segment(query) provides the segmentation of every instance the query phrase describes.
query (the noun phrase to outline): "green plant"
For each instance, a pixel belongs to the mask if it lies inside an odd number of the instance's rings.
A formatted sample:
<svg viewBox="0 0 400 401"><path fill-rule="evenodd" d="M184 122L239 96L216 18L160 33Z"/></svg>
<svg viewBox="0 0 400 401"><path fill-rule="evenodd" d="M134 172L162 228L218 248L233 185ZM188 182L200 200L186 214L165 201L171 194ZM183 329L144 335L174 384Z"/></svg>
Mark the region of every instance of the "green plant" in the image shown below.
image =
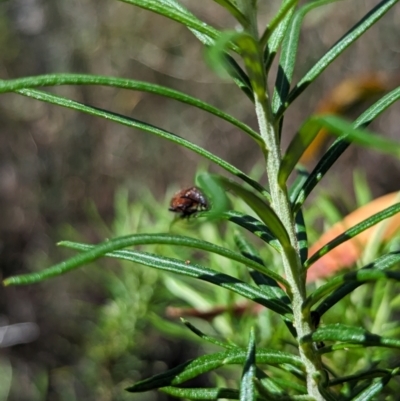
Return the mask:
<svg viewBox="0 0 400 401"><path fill-rule="evenodd" d="M29 284L56 276L105 256L129 261L210 283L254 302L269 310L282 333L285 327L294 347L288 350L278 344L256 347L258 334L253 328L241 334L240 344L214 338L187 324L190 329L204 340L223 348L222 352L207 354L162 374L134 384L127 391L141 392L156 388L178 397L193 399L211 399L226 398L246 400L268 399L291 400L372 400L399 372L400 366L385 355L380 366L374 362L358 370L357 363L350 374L335 373L334 360L339 351L348 348L352 352L371 353L371 347L400 348L400 340L369 332L361 320L350 326L337 321L319 326L320 317L365 283L399 281L400 275L394 268L400 262L400 250L391 251L358 270L339 275L311 291L306 286L307 270L318 257L308 258L307 232L302 212L304 201L351 143L357 143L400 157L400 144L367 131L365 127L379 115L400 98L400 88L395 89L375 103L352 123L333 116L312 116L301 126L283 156L280 147L284 114L298 96L346 49L396 4L398 0L383 0L351 29L290 89L295 65L300 30L304 16L313 9L331 2L326 0L316 1L299 6L295 0L286 0L260 36L257 27L257 5L255 0L215 0L235 17L242 28L240 32L223 33L200 20L174 0L123 0L127 3L153 11L187 26L207 49L211 65L234 81L253 104L258 123L258 132L226 113L198 99L161 86L125 79L97 76L58 74L0 81L0 93L12 92L100 117L162 137L196 152L243 182L217 175L203 173L198 175L197 182L210 201L210 210L198 213L198 220L209 220L209 224L224 220L237 227L234 232L235 250L190 236L174 234L133 234L106 241L96 246L65 241L59 244L80 251L77 255L41 272L8 278L4 281L5 285ZM40 86L73 85L102 85L149 92L180 101L213 114L236 126L256 142L264 156L268 187L212 153L172 133L141 121L35 89ZM151 244L184 247L226 258L245 267L247 273L235 275L186 259L127 249L132 246ZM205 389L182 388L181 384L201 374L229 364L239 364L243 366L239 389L218 387ZM310 174L298 165L298 161L322 127L338 137ZM324 252L353 237L372 225L392 216L400 210L400 202L353 228L324 248ZM272 96L267 87L271 66L280 49L279 70ZM240 198L251 212L240 212L232 208L226 190ZM245 232L258 237L272 249L267 254L256 250L256 245ZM296 174L293 184L289 185L288 178ZM249 338L245 347L243 335Z"/></svg>

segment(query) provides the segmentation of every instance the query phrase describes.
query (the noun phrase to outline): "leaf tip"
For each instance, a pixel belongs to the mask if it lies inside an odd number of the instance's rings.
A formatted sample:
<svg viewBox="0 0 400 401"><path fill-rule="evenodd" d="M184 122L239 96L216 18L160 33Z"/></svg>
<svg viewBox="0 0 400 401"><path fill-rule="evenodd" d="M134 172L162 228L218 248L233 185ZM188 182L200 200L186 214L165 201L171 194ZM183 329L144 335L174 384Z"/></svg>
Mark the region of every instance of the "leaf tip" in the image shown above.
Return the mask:
<svg viewBox="0 0 400 401"><path fill-rule="evenodd" d="M18 284L18 278L14 276L10 277L9 277L3 280L2 283L4 287L12 286L13 285Z"/></svg>

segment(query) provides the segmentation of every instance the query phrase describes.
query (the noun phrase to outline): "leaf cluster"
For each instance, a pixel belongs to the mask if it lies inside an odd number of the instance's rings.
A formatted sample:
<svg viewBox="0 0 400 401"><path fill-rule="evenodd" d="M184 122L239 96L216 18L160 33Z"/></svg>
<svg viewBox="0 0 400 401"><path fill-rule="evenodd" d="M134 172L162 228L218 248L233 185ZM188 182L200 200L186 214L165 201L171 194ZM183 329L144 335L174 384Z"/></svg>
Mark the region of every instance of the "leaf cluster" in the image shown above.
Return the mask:
<svg viewBox="0 0 400 401"><path fill-rule="evenodd" d="M222 341L206 334L188 323L184 323L193 333L224 350L196 358L159 375L141 381L128 388L131 393L157 389L180 398L208 400L223 398L246 400L302 400L315 399L315 391L325 400L371 400L399 373L400 365L387 359L385 366L378 368L374 365L346 376L338 374L320 358L346 349L365 351L372 347L400 349L400 340L374 333L359 325L352 326L336 322L319 326L320 319L347 296L366 283L399 281L400 250L394 250L353 271L339 275L309 292L304 292L307 270L323 255L369 228L399 212L400 202L350 228L309 258L307 234L303 213L304 202L349 145L354 143L400 157L400 144L365 129L369 124L400 98L400 88L393 90L363 112L355 121L349 122L335 116L311 116L298 129L275 171L279 190L286 197L289 207L289 216L284 216L277 206L273 193L273 180L269 169L270 187L262 186L259 181L206 149L160 127L123 115L43 91L43 87L63 85L100 85L154 93L202 110L224 120L251 138L259 146L267 164L276 150L271 146L270 137L280 143L285 112L304 91L342 53L396 4L399 0L384 0L379 3L329 49L297 83L292 82L303 18L312 10L334 1L321 0L301 5L295 0L283 0L280 9L260 35L257 30L257 12L256 1L233 0L215 1L235 18L241 27L240 31L222 32L201 20L175 0L123 0L128 4L157 13L186 26L207 49L210 62L217 71L223 71L254 104L260 127L259 133L243 122L217 108L194 97L162 86L120 78L75 74L55 74L0 81L0 93L14 92L24 96L75 110L156 135L193 151L229 173L232 177L203 173L198 175L197 183L210 201L210 210L198 213L198 220L224 221L235 234L235 249L215 244L211 241L174 233L132 234L108 240L96 245L64 241L58 244L77 251L76 255L42 271L4 279L4 285L32 284L60 275L104 257L127 261L211 284L250 301L278 316L295 346L296 353L256 345L256 332L251 328L247 345ZM143 250L143 247L156 244L192 250L224 258L247 272L248 276L228 274L217 266ZM239 388L188 388L181 385L188 380L227 365L242 365L242 374ZM310 145L322 127L337 138L310 173L298 165L302 155ZM292 281L280 266L263 257L255 247L259 242L270 248L275 257L300 268ZM311 395L309 371L304 356L304 349L311 353L318 370L312 379L317 388ZM279 70L270 99L267 78L279 50ZM295 323L302 319L314 325L310 334L301 337ZM246 205L243 212L231 206L232 195ZM295 300L299 293L304 299L299 308ZM288 227L288 221L294 227L295 239ZM265 127L259 116L267 116ZM296 180L290 185L289 177L294 175Z"/></svg>

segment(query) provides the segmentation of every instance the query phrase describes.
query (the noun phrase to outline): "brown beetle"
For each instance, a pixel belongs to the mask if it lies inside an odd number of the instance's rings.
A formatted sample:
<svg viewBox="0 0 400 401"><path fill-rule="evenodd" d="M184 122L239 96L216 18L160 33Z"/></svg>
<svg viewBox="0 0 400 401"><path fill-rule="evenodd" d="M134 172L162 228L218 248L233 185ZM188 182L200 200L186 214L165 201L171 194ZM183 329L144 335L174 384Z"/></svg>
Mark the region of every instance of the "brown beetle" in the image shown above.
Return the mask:
<svg viewBox="0 0 400 401"><path fill-rule="evenodd" d="M169 210L174 212L179 213L181 218L189 217L197 212L208 209L208 203L204 195L199 188L195 187L191 187L178 191L172 198L170 204Z"/></svg>

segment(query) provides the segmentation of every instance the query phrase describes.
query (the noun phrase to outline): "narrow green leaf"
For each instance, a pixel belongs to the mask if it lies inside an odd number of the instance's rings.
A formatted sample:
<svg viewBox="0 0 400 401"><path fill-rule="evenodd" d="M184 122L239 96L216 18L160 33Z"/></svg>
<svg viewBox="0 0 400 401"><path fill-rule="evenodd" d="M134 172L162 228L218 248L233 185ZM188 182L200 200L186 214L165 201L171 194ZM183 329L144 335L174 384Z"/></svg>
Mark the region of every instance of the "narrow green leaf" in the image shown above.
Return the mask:
<svg viewBox="0 0 400 401"><path fill-rule="evenodd" d="M283 41L280 59L279 62L279 68L275 84L275 87L272 100L272 110L275 115L280 110L285 103L288 96L292 79L297 55L300 32L304 17L311 11L316 8L333 2L338 0L319 0L305 5L295 12L290 23L290 27L286 33ZM289 5L290 2L286 3Z"/></svg>
<svg viewBox="0 0 400 401"><path fill-rule="evenodd" d="M383 378L376 379L363 391L359 393L356 397L352 398L352 401L365 401L376 400L375 396L379 394L382 390L389 382L392 377L391 375L387 375L386 377L381 377Z"/></svg>
<svg viewBox="0 0 400 401"><path fill-rule="evenodd" d="M224 65L226 65L226 70L236 84L244 93L250 100L252 102L254 102L254 96L253 91L250 80L246 74L239 65L234 58L227 53L223 56L225 59Z"/></svg>
<svg viewBox="0 0 400 401"><path fill-rule="evenodd" d="M321 129L325 128L328 132L337 136L346 135L347 140L390 154L394 155L400 158L400 142L387 139L363 129L354 128L354 125L336 116L330 115L319 116L318 115L310 118L303 124L299 131L292 140L282 160L279 172L278 178L280 186L284 187L289 176L295 167L303 153L311 143Z"/></svg>
<svg viewBox="0 0 400 401"><path fill-rule="evenodd" d="M220 36L220 32L207 24L196 17L179 3L174 0L119 0L156 13L166 17L184 25L189 28L198 39L205 45L212 45L216 39Z"/></svg>
<svg viewBox="0 0 400 401"><path fill-rule="evenodd" d="M286 375L287 380L274 377L272 377L263 369L256 367L256 378L255 382L257 390L262 400L281 401L285 400L288 401L296 399L303 396L288 396L288 389L293 389L298 392L307 393L307 389L292 379ZM305 376L304 371L301 371L296 368L287 366L282 368L288 373L292 373L301 382L305 383Z"/></svg>
<svg viewBox="0 0 400 401"><path fill-rule="evenodd" d="M307 260L308 254L308 240L304 217L301 208L297 213L295 219L295 227L296 235L299 247L300 258L302 265Z"/></svg>
<svg viewBox="0 0 400 401"><path fill-rule="evenodd" d="M264 49L264 60L265 70L269 71L274 59L283 40L292 19L292 16L295 10L295 5L292 5L282 20L271 34L267 31L266 36L269 36L267 45ZM292 0L284 0L281 9L285 7L285 8L290 4L292 4Z"/></svg>
<svg viewBox="0 0 400 401"><path fill-rule="evenodd" d="M329 386L334 386L346 383L353 382L359 382L363 380L369 380L380 377L384 377L391 373L391 369L369 369L352 375L340 377L333 379L329 381Z"/></svg>
<svg viewBox="0 0 400 401"><path fill-rule="evenodd" d="M233 31L224 31L220 36L218 40L211 46L206 47L206 51L205 54L206 60L212 69L222 78L226 78L230 75L231 77L233 71L230 71L231 65L230 60L235 59L226 57L229 56L229 52L228 45L233 42L240 33ZM251 83L249 77L245 74L249 82L251 88Z"/></svg>
<svg viewBox="0 0 400 401"><path fill-rule="evenodd" d="M252 269L250 272L251 277L255 283L266 291L270 293L271 298L276 298L282 300L285 304L290 304L290 300L288 296L282 289L278 284L277 281L258 271ZM239 250L242 255L247 258L255 262L265 265L257 251L251 243L239 232L235 230L235 238L234 236L235 243Z"/></svg>
<svg viewBox="0 0 400 401"><path fill-rule="evenodd" d="M293 204L294 205L293 209L295 214L315 187L322 179L332 166L348 147L351 143L347 140L347 136L343 136L335 141L327 151L310 174L304 185ZM357 119L354 123L354 128L364 127L367 126L376 118L388 108L400 99L400 86L386 95L370 107L363 113Z"/></svg>
<svg viewBox="0 0 400 401"><path fill-rule="evenodd" d="M234 43L239 47L239 52L243 59L248 77L250 81L253 92L261 99L265 99L265 77L259 45L252 36L244 32L240 33L233 31L228 31L223 33L215 44L215 45L209 48L206 54L207 58L212 66L218 74L223 75L229 70L225 56L227 49L228 43Z"/></svg>
<svg viewBox="0 0 400 401"><path fill-rule="evenodd" d="M239 399L239 391L234 389L224 388L182 388L170 386L166 386L159 389L160 391L177 398L181 399L200 400L204 400ZM269 397L267 401L315 401L315 398L307 395L299 395L289 396L289 395L284 398L280 397L274 398ZM264 397L257 397L256 400L264 401L267 399Z"/></svg>
<svg viewBox="0 0 400 401"><path fill-rule="evenodd" d="M252 216L248 215L235 211L228 211L223 214L222 217L244 228L258 237L268 244L280 253L282 250L281 245L277 239L267 227L261 221L257 219Z"/></svg>
<svg viewBox="0 0 400 401"><path fill-rule="evenodd" d="M283 247L290 247L290 240L287 232L279 218L274 211L271 206L270 206L250 192L241 187L237 185L234 190L237 194L238 193L259 216L263 222L268 228L276 239L278 239Z"/></svg>
<svg viewBox="0 0 400 401"><path fill-rule="evenodd" d="M297 253L291 244L287 233L283 225L275 214L272 209L268 223L268 227L252 217L247 215L244 215L235 211L226 212L221 216L232 222L233 222L245 228L265 241L274 248L279 251L283 248L284 251L289 260L289 262L294 264L297 263ZM279 244L275 243L278 238ZM289 286L285 287L289 289Z"/></svg>
<svg viewBox="0 0 400 401"><path fill-rule="evenodd" d="M287 391L286 391L278 384L274 381L272 379L268 374L259 368L256 368L256 377L254 381L258 394L264 399L273 401L278 400L282 400L287 395ZM287 389L287 387L284 388Z"/></svg>
<svg viewBox="0 0 400 401"><path fill-rule="evenodd" d="M235 42L240 49L241 55L243 59L255 96L262 101L266 98L266 77L263 68L263 61L262 54L259 43L255 41L253 37L245 33L235 36Z"/></svg>
<svg viewBox="0 0 400 401"><path fill-rule="evenodd" d="M315 130L319 131L321 128L325 128L330 133L337 136L346 135L352 142L381 151L385 153L395 155L396 157L400 157L400 142L391 140L387 138L384 138L378 134L375 134L364 129L354 128L353 124L350 123L339 117L331 115L327 115L323 116L315 116L306 121L302 128L300 130L300 135L306 136L307 131L311 132ZM311 137L312 133L307 134Z"/></svg>
<svg viewBox="0 0 400 401"><path fill-rule="evenodd" d="M205 401L206 400L236 399L239 399L239 391L234 389L224 388L181 388L170 386L160 388L160 391L172 396L180 399L199 400Z"/></svg>
<svg viewBox="0 0 400 401"><path fill-rule="evenodd" d="M356 282L351 283L346 283L337 289L330 295L316 308L316 312L321 316L325 313L338 302L357 288L364 283ZM360 271L364 271L373 269L379 271L385 271L397 264L400 263L400 251L396 251L398 252L393 252L378 258L373 262L363 267Z"/></svg>
<svg viewBox="0 0 400 401"><path fill-rule="evenodd" d="M241 380L240 389L240 401L256 401L257 398L256 393L255 383L256 365L255 366L256 358L256 354L255 339L254 328L252 328L250 332L249 345L248 343L247 353Z"/></svg>
<svg viewBox="0 0 400 401"><path fill-rule="evenodd" d="M308 268L319 259L326 254L338 246L352 238L353 238L362 232L384 220L395 215L400 212L400 203L397 203L375 214L356 225L350 228L332 240L321 248L314 254L305 262L305 267Z"/></svg>
<svg viewBox="0 0 400 401"><path fill-rule="evenodd" d="M12 92L21 89L29 89L48 86L71 85L92 85L107 86L124 89L151 93L170 98L178 101L198 108L221 118L244 131L260 145L262 145L262 141L259 134L247 125L230 115L211 105L196 98L175 90L162 86L135 80L95 75L73 74L49 74L10 80L0 80L0 93Z"/></svg>
<svg viewBox="0 0 400 401"><path fill-rule="evenodd" d="M308 309L327 295L331 294L334 290L340 287L346 283L357 282L359 285L363 283L386 279L387 280L391 279L393 280L400 281L400 272L385 271L379 270L366 269L364 270L359 270L354 272L346 273L342 275L332 278L326 283L317 289L309 296L307 298L303 305L303 309Z"/></svg>
<svg viewBox="0 0 400 401"><path fill-rule="evenodd" d="M229 0L214 0L215 2L219 4L227 10L228 10L231 15L243 26L241 27L247 28L249 25L249 21L247 17L240 11L234 3Z"/></svg>
<svg viewBox="0 0 400 401"><path fill-rule="evenodd" d="M400 87L397 88L388 93L371 106L364 112L358 117L354 124L355 127L367 126L382 113L388 108L400 99Z"/></svg>
<svg viewBox="0 0 400 401"><path fill-rule="evenodd" d="M263 49L268 43L271 37L282 24L285 19L291 12L296 6L299 0L286 0L288 1L283 1L280 8L265 29L260 39L260 44Z"/></svg>
<svg viewBox="0 0 400 401"><path fill-rule="evenodd" d="M136 383L127 389L129 392L141 392L155 389L162 387L181 384L193 378L210 371L214 370L223 366L232 364L241 365L245 363L246 357L246 350L242 349L234 349L218 353L202 356L187 362L163 373ZM285 364L297 367L302 367L302 363L299 357L286 352L276 351L260 348L256 354L256 363L277 366Z"/></svg>
<svg viewBox="0 0 400 401"><path fill-rule="evenodd" d="M229 343L223 342L219 340L204 333L193 325L188 321L185 319L181 318L182 323L190 330L196 335L203 340L208 342L214 345L219 346L226 349L231 349L238 348L234 345Z"/></svg>
<svg viewBox="0 0 400 401"><path fill-rule="evenodd" d="M290 93L286 103L280 110L279 115L281 115L286 107L296 99L308 86L312 82L341 54L364 33L372 26L388 11L399 1L397 0L383 0L368 13L339 40L334 44L331 48L306 74L298 83Z"/></svg>
<svg viewBox="0 0 400 401"><path fill-rule="evenodd" d="M227 189L229 189L233 191L247 203L258 215L271 232L273 236L277 239L284 248L290 248L291 246L288 234L287 234L286 230L278 217L272 207L257 195L231 180L229 180L221 176L214 175L215 180L216 180Z"/></svg>
<svg viewBox="0 0 400 401"><path fill-rule="evenodd" d="M267 275L272 273L272 277L284 285L287 285L286 280L282 278L276 273L266 268L263 263L258 263L247 258L238 253L222 247L213 244L209 242L185 236L166 234L133 234L106 241L93 247L91 251L84 255L79 255L45 270L40 273L29 274L25 276L32 276L33 281L27 281L21 276L10 277L4 281L4 285L12 285L29 284L44 280L44 279L62 274L70 270L91 262L95 260L109 252L137 245L156 244L172 245L189 247L198 250L202 250L220 255L244 264ZM67 241L63 241L58 244L62 246L68 246L74 244ZM39 281L39 275L43 276Z"/></svg>
<svg viewBox="0 0 400 401"><path fill-rule="evenodd" d="M306 342L336 341L345 342L352 344L361 344L365 346L374 346L392 348L400 348L400 340L380 336L369 332L363 328L345 325L343 324L337 323L335 324L329 324L318 328L311 334L303 338L301 341Z"/></svg>
<svg viewBox="0 0 400 401"><path fill-rule="evenodd" d="M297 174L295 179L292 185L290 186L289 191L289 197L291 204L295 204L294 203L298 196L304 185L307 181L310 174L307 169L302 166L298 164L295 169L295 170Z"/></svg>
<svg viewBox="0 0 400 401"><path fill-rule="evenodd" d="M215 180L228 191L232 191L238 196L244 200L257 214L262 214L262 210L266 207L268 208L271 200L271 196L267 189L263 190L262 194L265 199L261 199L258 195L255 194L236 182L232 180L221 175L215 174L211 174L214 179ZM267 204L266 199L268 202Z"/></svg>
<svg viewBox="0 0 400 401"><path fill-rule="evenodd" d="M284 292L277 282L277 281L269 277L258 271L251 269L250 274L255 284L267 292L272 299L278 299L288 305L291 303L289 296L291 297L291 294L289 285L285 286L288 293ZM258 253L251 243L238 231L235 231L235 243L242 255L258 263L263 263L263 262ZM285 323L293 337L297 337L296 331L291 322L284 320Z"/></svg>
<svg viewBox="0 0 400 401"><path fill-rule="evenodd" d="M284 318L290 320L291 308L278 299L272 299L266 291L248 284L236 278L208 268L198 264L192 263L145 252L131 251L115 251L108 252L104 255L113 258L125 260L141 264L161 270L170 272L198 279L227 289L264 306L284 316ZM84 252L83 256L87 254L96 247L89 245L70 242L63 242L61 245ZM44 270L41 274L46 278L52 274L55 267ZM34 275L26 275L25 280L32 279ZM21 279L25 276L17 276L16 279ZM67 263L75 258L72 258L64 263ZM74 265L74 268L78 266Z"/></svg>
<svg viewBox="0 0 400 401"><path fill-rule="evenodd" d="M85 105L75 101L36 90L27 90L23 89L16 92L28 97L79 111L119 123L123 125L139 129L156 135L162 137L189 149L199 154L218 165L226 170L242 179L255 189L261 192L265 190L260 184L229 163L209 152L201 147L194 144L187 140L167 131L135 119L120 115L116 113Z"/></svg>
<svg viewBox="0 0 400 401"><path fill-rule="evenodd" d="M306 394L307 390L306 386L299 383L293 380L277 378L273 377L275 378L270 378L271 381L279 385L281 388L286 389L292 389L300 393Z"/></svg>
<svg viewBox="0 0 400 401"><path fill-rule="evenodd" d="M221 35L221 32L201 21L175 0L119 0L127 3L136 5L137 6L159 14L178 22L188 27L201 43L208 47L213 46ZM233 78L235 82L246 94L252 100L252 91L245 85L246 80L240 72L241 70L238 64L227 54L231 67L228 72ZM228 0L213 0L222 3L230 4L230 10L237 14L241 21L245 24L245 19L239 10ZM227 42L226 47L236 52L238 51L237 46Z"/></svg>
<svg viewBox="0 0 400 401"><path fill-rule="evenodd" d="M220 217L223 213L231 209L231 203L224 189L214 175L204 172L196 175L196 183L204 192L207 198L210 202L212 206L210 210L202 214L206 217L212 218L216 218Z"/></svg>
<svg viewBox="0 0 400 401"><path fill-rule="evenodd" d="M324 345L324 347L317 350L317 353L321 355L329 353L340 350L347 350L345 351L352 349L364 349L365 347L364 345L360 344L355 344L343 342L339 342L341 343L336 343L332 345L328 346Z"/></svg>
<svg viewBox="0 0 400 401"><path fill-rule="evenodd" d="M242 256L244 256L249 259L252 260L257 263L264 264L264 263L259 254L257 250L252 243L248 241L246 237L239 231L235 230L234 234L234 238L235 244Z"/></svg>

